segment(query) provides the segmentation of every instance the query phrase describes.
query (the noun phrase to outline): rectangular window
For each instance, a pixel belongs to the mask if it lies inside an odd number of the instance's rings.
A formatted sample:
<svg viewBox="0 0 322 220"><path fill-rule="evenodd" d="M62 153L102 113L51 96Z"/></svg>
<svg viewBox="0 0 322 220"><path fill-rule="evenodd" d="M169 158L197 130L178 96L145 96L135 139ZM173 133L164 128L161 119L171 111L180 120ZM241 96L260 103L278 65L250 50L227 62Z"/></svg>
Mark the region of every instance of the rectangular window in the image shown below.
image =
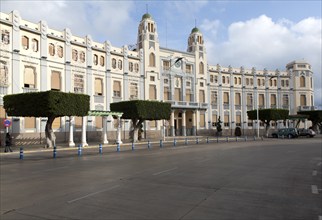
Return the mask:
<svg viewBox="0 0 322 220"><path fill-rule="evenodd" d="M262 107L264 106L264 94L259 94L259 104L258 105Z"/></svg>
<svg viewBox="0 0 322 220"><path fill-rule="evenodd" d="M130 100L137 99L138 99L138 84L136 83L130 83Z"/></svg>
<svg viewBox="0 0 322 220"><path fill-rule="evenodd" d="M228 92L224 92L224 103L225 105L229 105L229 93Z"/></svg>
<svg viewBox="0 0 322 220"><path fill-rule="evenodd" d="M225 127L229 127L229 115L224 115L224 125Z"/></svg>
<svg viewBox="0 0 322 220"><path fill-rule="evenodd" d="M271 94L271 106L276 106L276 95L275 94Z"/></svg>
<svg viewBox="0 0 322 220"><path fill-rule="evenodd" d="M199 90L199 103L205 103L205 95L204 90Z"/></svg>
<svg viewBox="0 0 322 220"><path fill-rule="evenodd" d="M247 106L253 106L253 94L249 93L247 95Z"/></svg>
<svg viewBox="0 0 322 220"><path fill-rule="evenodd" d="M82 117L75 117L75 129L79 129L82 128Z"/></svg>
<svg viewBox="0 0 322 220"><path fill-rule="evenodd" d="M191 74L192 72L192 65L188 64L186 64L186 73L187 73Z"/></svg>
<svg viewBox="0 0 322 220"><path fill-rule="evenodd" d="M283 97L283 106L288 106L289 104L289 99L287 94L284 94Z"/></svg>
<svg viewBox="0 0 322 220"><path fill-rule="evenodd" d="M300 106L306 106L307 104L306 99L306 95L300 95Z"/></svg>
<svg viewBox="0 0 322 220"><path fill-rule="evenodd" d="M205 113L200 113L200 127L205 127Z"/></svg>
<svg viewBox="0 0 322 220"><path fill-rule="evenodd" d="M103 96L101 95L103 95L103 80L100 78L95 78L95 95Z"/></svg>
<svg viewBox="0 0 322 220"><path fill-rule="evenodd" d="M103 125L103 117L101 116L96 116L95 119L95 125L96 129L102 129Z"/></svg>
<svg viewBox="0 0 322 220"><path fill-rule="evenodd" d="M186 89L186 101L189 102L191 101L191 90L190 89Z"/></svg>
<svg viewBox="0 0 322 220"><path fill-rule="evenodd" d="M218 102L217 98L218 100L217 91L212 91L211 94L211 104L213 105L217 105L217 100Z"/></svg>
<svg viewBox="0 0 322 220"><path fill-rule="evenodd" d="M150 76L150 81L154 82L155 81L155 77L154 76Z"/></svg>
<svg viewBox="0 0 322 220"><path fill-rule="evenodd" d="M25 129L32 129L36 128L36 121L35 117L25 117L24 119L25 127L24 125Z"/></svg>
<svg viewBox="0 0 322 220"><path fill-rule="evenodd" d="M236 93L235 96L235 105L241 105L241 94L240 93Z"/></svg>
<svg viewBox="0 0 322 220"><path fill-rule="evenodd" d="M113 96L116 97L121 97L121 82L119 81L114 81L113 84Z"/></svg>
<svg viewBox="0 0 322 220"><path fill-rule="evenodd" d="M60 72L56 71L52 71L51 80L51 90L55 90L60 91L61 89L61 85Z"/></svg>
<svg viewBox="0 0 322 220"><path fill-rule="evenodd" d="M54 122L53 120L52 128L55 129L59 129L61 126L61 119L62 118L59 117L55 118Z"/></svg>
<svg viewBox="0 0 322 220"><path fill-rule="evenodd" d="M170 70L170 61L165 61L164 59L163 64L163 70Z"/></svg>
<svg viewBox="0 0 322 220"><path fill-rule="evenodd" d="M31 67L25 67L24 76L24 87L29 88L35 88L35 69Z"/></svg>
<svg viewBox="0 0 322 220"><path fill-rule="evenodd" d="M164 98L163 96L164 100L169 100L169 88L168 87L164 87Z"/></svg>
<svg viewBox="0 0 322 220"><path fill-rule="evenodd" d="M175 100L176 101L182 101L180 99L181 95L180 88L175 88L175 98L174 96Z"/></svg>
<svg viewBox="0 0 322 220"><path fill-rule="evenodd" d="M149 127L152 128L156 128L156 121L149 121Z"/></svg>
<svg viewBox="0 0 322 220"><path fill-rule="evenodd" d="M81 74L74 74L74 92L77 93L84 93L84 76Z"/></svg>
<svg viewBox="0 0 322 220"><path fill-rule="evenodd" d="M156 86L154 85L149 85L149 99L152 100L156 100Z"/></svg>
<svg viewBox="0 0 322 220"><path fill-rule="evenodd" d="M236 126L241 126L241 115L236 115Z"/></svg>

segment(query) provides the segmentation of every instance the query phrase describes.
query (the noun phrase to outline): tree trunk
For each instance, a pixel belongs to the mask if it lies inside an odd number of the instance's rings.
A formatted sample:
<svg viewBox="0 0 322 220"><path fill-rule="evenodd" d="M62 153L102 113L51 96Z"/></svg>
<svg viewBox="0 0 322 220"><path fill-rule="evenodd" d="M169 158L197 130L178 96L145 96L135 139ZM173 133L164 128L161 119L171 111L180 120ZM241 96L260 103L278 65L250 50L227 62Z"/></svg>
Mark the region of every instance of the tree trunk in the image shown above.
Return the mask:
<svg viewBox="0 0 322 220"><path fill-rule="evenodd" d="M133 130L130 132L131 138L133 142L137 142L138 140L138 132L140 128L140 127L144 120L132 119Z"/></svg>
<svg viewBox="0 0 322 220"><path fill-rule="evenodd" d="M45 131L47 146L47 148L52 148L55 144L55 140L56 138L54 133L52 129L52 124L55 118L54 116L49 116L45 127Z"/></svg>

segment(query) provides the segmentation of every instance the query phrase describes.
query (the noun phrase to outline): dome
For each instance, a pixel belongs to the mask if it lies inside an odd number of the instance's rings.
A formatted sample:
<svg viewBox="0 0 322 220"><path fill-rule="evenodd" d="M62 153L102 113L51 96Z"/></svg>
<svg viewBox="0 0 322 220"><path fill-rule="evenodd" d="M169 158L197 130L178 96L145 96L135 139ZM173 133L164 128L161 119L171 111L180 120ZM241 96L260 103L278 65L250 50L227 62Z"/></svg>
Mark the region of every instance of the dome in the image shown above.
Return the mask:
<svg viewBox="0 0 322 220"><path fill-rule="evenodd" d="M142 16L142 20L147 19L147 18L152 19L152 16L149 14L147 13Z"/></svg>
<svg viewBox="0 0 322 220"><path fill-rule="evenodd" d="M191 33L200 32L198 28L196 27L194 27L191 32Z"/></svg>

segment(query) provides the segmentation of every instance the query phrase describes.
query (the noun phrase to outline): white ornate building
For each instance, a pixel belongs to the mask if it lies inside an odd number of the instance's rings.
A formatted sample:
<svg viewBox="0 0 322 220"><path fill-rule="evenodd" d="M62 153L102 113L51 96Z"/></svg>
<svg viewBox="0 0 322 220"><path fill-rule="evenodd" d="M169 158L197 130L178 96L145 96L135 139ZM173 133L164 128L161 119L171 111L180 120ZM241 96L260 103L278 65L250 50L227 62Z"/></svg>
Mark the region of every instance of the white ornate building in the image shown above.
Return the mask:
<svg viewBox="0 0 322 220"><path fill-rule="evenodd" d="M161 47L159 43L157 24L149 14L144 14L139 24L136 49L130 51L127 45L121 48L115 47L108 41L101 43L93 41L90 35L83 37L74 36L68 28L61 31L50 29L46 22L33 23L23 20L17 11L12 11L9 15L1 12L0 23L1 34L0 57L0 101L1 121L7 116L3 107L3 95L10 94L49 90L53 89L68 92L82 93L90 95L90 110L109 110L110 103L125 100L139 99L152 100L160 100L172 103L172 110L171 119L166 123L168 136L183 135L210 134L214 132L213 122L220 116L223 122L223 130L226 135L231 135L237 126L241 127L244 134L254 134L257 124L247 119L247 110L259 108L278 108L289 109L291 114L295 114L299 110L314 109L313 73L310 64L303 60L287 63L285 71L275 70L262 70L228 67L209 64L202 34L198 28L193 28L188 38L187 52ZM44 129L47 118L21 118L13 117L9 131L13 133L17 140L28 138L38 144L44 136ZM86 122L88 140L100 140L103 127L107 125L107 135L109 139L115 139L116 124L113 118L88 116ZM68 141L70 120L66 117L56 119L53 126L60 142ZM144 127L146 138L160 137L163 124L162 121L145 122ZM80 140L82 122L81 118L76 117L73 123L75 130L75 141ZM122 121L122 138L127 138L130 125L129 121ZM1 132L5 133L5 129L1 123ZM285 126L275 122L273 126ZM260 124L262 132L264 127Z"/></svg>

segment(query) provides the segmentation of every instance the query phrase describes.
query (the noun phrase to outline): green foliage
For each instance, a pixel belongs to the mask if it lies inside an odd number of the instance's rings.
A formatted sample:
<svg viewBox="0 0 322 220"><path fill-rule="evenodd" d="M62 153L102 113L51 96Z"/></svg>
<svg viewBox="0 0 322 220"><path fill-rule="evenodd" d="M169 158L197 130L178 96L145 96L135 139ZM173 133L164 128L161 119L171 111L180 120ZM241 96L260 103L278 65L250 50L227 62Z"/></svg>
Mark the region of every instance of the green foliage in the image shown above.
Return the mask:
<svg viewBox="0 0 322 220"><path fill-rule="evenodd" d="M170 119L171 109L171 104L169 103L161 102L157 101L137 100L132 100L130 101L126 101L115 103L111 103L110 106L110 110L112 111L123 112L123 116L122 117L123 119L152 120Z"/></svg>
<svg viewBox="0 0 322 220"><path fill-rule="evenodd" d="M308 120L311 120L313 125L313 127L317 126L321 127L322 125L322 110L315 110L311 111L302 111L297 113L301 115L306 115L308 118Z"/></svg>
<svg viewBox="0 0 322 220"><path fill-rule="evenodd" d="M285 120L287 119L289 114L289 110L283 109L259 109L259 120L264 121L262 122L273 120L273 121L280 120ZM250 110L252 111L247 111L248 117L251 120L257 120L257 110Z"/></svg>
<svg viewBox="0 0 322 220"><path fill-rule="evenodd" d="M26 93L8 95L4 96L4 107L6 111L9 116L36 117L47 117L51 116L55 117L70 116L84 116L88 114L90 103L90 96L82 94L66 93L58 91L51 91Z"/></svg>

